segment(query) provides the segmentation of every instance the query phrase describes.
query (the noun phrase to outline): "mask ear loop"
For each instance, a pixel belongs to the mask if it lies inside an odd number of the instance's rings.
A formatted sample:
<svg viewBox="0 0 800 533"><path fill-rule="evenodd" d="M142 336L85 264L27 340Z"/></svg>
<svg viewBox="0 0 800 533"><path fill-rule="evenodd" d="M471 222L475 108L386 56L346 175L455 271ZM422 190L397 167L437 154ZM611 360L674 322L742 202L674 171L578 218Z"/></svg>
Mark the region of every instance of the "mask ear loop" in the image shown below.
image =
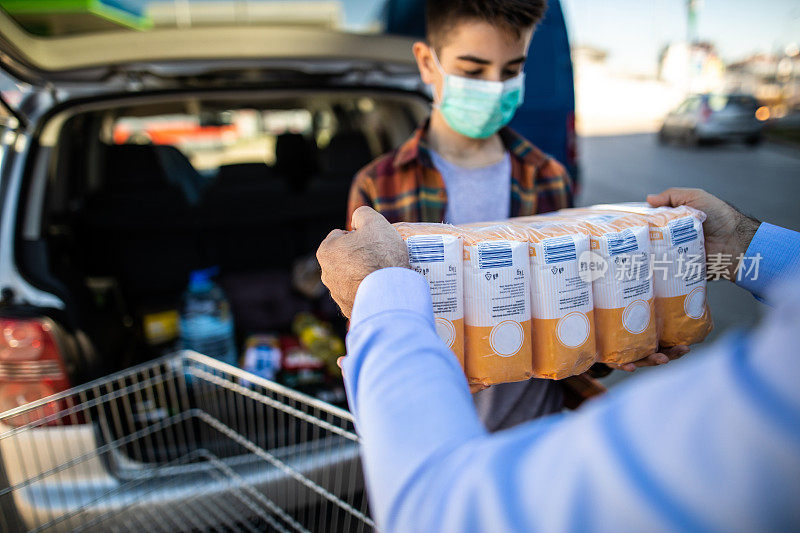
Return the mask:
<svg viewBox="0 0 800 533"><path fill-rule="evenodd" d="M444 100L446 83L446 80L448 75L439 62L438 57L434 48L430 46L431 51L434 62L437 69L441 74L443 79L442 88L442 92L441 97L437 97L435 84L432 84L433 86L434 101L432 107L435 108L440 108L441 104Z"/></svg>

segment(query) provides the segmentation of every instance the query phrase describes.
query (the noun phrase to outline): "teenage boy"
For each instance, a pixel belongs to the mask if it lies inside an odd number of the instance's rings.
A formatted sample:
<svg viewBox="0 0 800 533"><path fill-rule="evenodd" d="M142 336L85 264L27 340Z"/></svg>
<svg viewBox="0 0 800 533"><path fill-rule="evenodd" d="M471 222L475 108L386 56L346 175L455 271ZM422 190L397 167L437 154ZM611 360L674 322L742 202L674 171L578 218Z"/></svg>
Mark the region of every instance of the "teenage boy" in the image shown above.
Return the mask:
<svg viewBox="0 0 800 533"><path fill-rule="evenodd" d="M523 66L535 27L546 11L546 0L427 0L427 43L415 42L413 50L423 81L434 88L434 104L430 118L398 149L383 155L360 171L355 178L350 191L347 224L356 208L364 205L374 208L392 222L443 222L460 224L542 213L572 206L572 183L563 166L506 127L523 100L524 84ZM496 385L474 395L477 409L488 430L495 431L540 416L560 411L563 406L563 391L558 381L533 379L529 381Z"/></svg>

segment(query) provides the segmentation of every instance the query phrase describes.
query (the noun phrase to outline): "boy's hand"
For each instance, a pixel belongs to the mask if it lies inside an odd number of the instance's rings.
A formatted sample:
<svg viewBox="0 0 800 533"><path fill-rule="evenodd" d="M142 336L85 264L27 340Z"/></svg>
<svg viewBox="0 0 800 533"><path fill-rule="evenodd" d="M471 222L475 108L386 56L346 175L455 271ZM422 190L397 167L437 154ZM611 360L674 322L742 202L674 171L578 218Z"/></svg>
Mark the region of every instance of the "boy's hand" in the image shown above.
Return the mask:
<svg viewBox="0 0 800 533"><path fill-rule="evenodd" d="M474 394L483 390L487 389L488 387L480 383L471 383L469 384L470 394Z"/></svg>
<svg viewBox="0 0 800 533"><path fill-rule="evenodd" d="M369 207L361 206L353 213L351 223L354 231L332 230L317 250L317 258L322 270L321 278L324 285L329 289L334 300L340 308L345 317L350 318L357 290L362 280L373 271L390 267L401 267L410 268L406 245L399 234L384 217Z"/></svg>
<svg viewBox="0 0 800 533"><path fill-rule="evenodd" d="M732 206L707 192L700 189L672 188L655 195L648 195L647 200L652 207L668 206L673 207L684 205L700 210L706 214L707 218L703 225L707 257L713 254L730 255L732 260L728 268L729 280L736 280L737 258L745 253L760 224L759 221L740 212Z"/></svg>
<svg viewBox="0 0 800 533"><path fill-rule="evenodd" d="M616 364L606 363L609 367L619 370L630 372L642 367L662 365L681 357L691 350L688 346L680 345L668 348L660 348L660 351L634 362L620 365Z"/></svg>

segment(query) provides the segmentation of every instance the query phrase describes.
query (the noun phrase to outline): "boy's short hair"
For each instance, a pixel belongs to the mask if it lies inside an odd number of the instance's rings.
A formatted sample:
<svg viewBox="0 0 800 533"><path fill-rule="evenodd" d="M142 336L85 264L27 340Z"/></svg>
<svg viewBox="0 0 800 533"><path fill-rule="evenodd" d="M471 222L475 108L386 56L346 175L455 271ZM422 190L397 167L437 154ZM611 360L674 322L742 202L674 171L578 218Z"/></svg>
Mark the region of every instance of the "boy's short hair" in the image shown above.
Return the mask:
<svg viewBox="0 0 800 533"><path fill-rule="evenodd" d="M444 35L462 20L472 20L483 21L499 26L517 36L524 30L537 24L543 17L547 8L547 0L427 0L426 13L426 31L428 43L436 47L441 47L444 43Z"/></svg>

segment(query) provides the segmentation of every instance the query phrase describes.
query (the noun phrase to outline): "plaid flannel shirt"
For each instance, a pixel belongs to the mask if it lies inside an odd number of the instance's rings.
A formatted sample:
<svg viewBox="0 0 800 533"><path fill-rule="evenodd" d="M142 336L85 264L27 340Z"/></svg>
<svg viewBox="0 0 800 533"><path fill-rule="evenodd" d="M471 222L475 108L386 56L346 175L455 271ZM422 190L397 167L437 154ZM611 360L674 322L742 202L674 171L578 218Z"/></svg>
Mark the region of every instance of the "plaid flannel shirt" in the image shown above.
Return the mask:
<svg viewBox="0 0 800 533"><path fill-rule="evenodd" d="M398 149L383 155L362 169L356 176L350 189L346 224L349 230L352 213L362 205L370 206L387 218L389 222L443 222L447 203L447 195L443 178L432 162L426 140L427 123L425 123ZM511 155L511 216L525 216L552 211L573 206L572 181L562 165L541 151L509 128L503 128L499 133L504 145Z"/></svg>

